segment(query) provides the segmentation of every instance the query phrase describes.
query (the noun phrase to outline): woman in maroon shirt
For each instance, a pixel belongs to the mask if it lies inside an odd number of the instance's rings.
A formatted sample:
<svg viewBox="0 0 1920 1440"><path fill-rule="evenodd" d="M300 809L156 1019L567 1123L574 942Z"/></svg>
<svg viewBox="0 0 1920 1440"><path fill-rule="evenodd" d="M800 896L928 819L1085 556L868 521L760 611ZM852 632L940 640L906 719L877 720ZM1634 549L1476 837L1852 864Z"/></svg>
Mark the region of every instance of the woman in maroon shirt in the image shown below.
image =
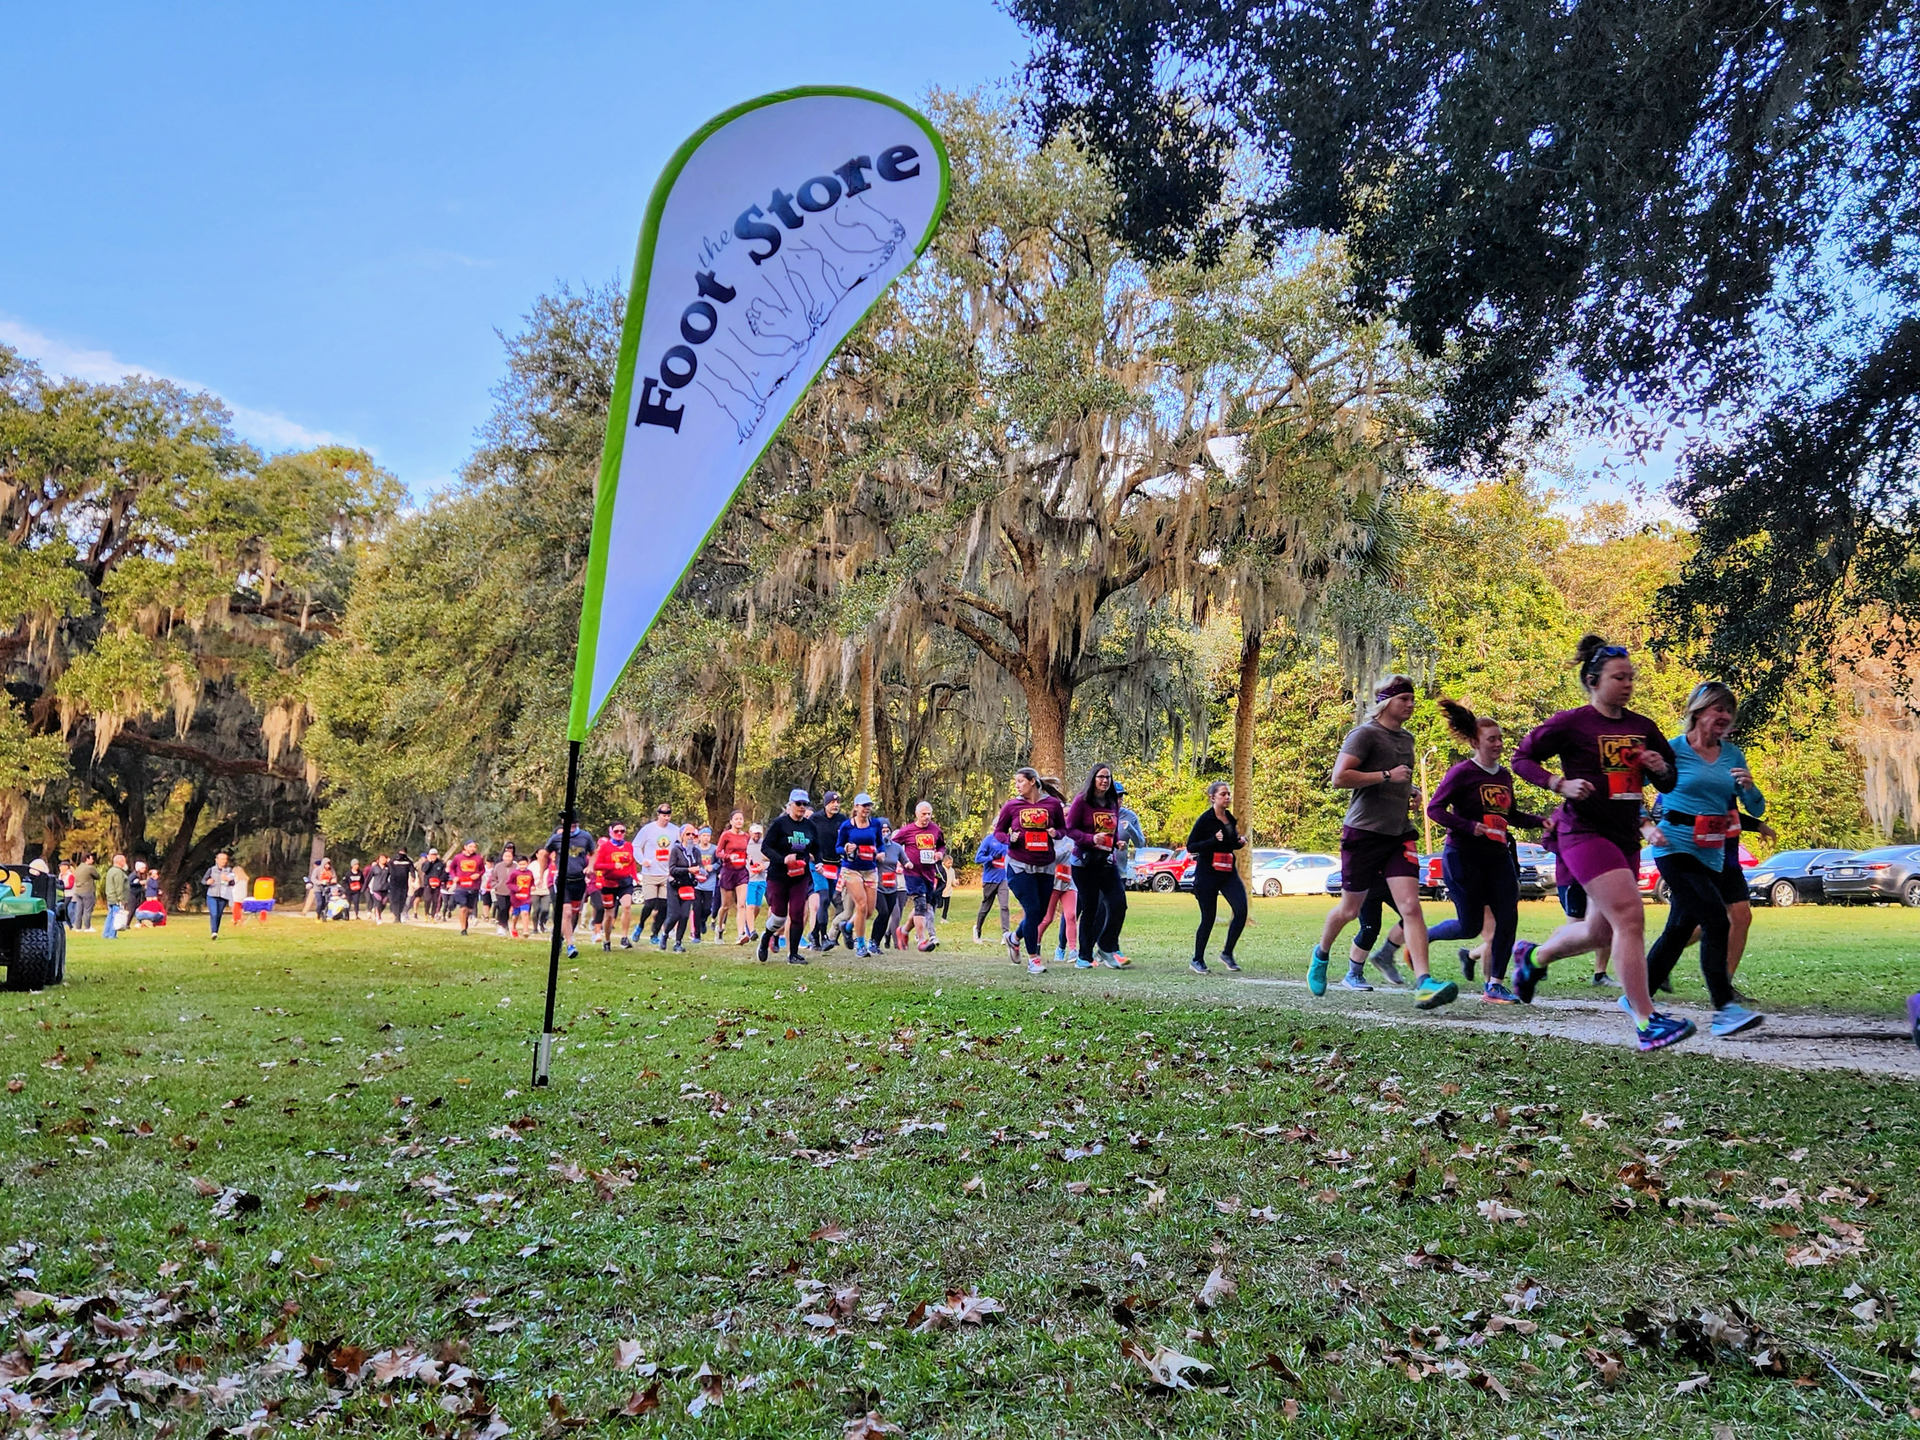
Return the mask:
<svg viewBox="0 0 1920 1440"><path fill-rule="evenodd" d="M992 832L1007 845L1008 882L1023 910L1017 936L1008 936L1010 955L1018 962L1020 945L1024 945L1029 975L1045 974L1046 967L1040 959L1041 925L1051 898L1055 859L1054 842L1065 831L1065 812L1059 796L1044 791L1039 774L1031 767L1023 767L1016 774L1017 797L1003 805Z"/></svg>
<svg viewBox="0 0 1920 1440"><path fill-rule="evenodd" d="M1591 634L1582 638L1576 656L1589 705L1557 714L1528 734L1514 753L1513 769L1520 777L1563 798L1555 817L1559 864L1587 891L1587 917L1563 925L1544 942L1517 941L1513 954L1514 993L1530 1004L1539 978L1551 960L1588 952L1609 940L1642 1051L1666 1047L1694 1033L1692 1021L1660 1014L1651 1004L1645 955L1644 910L1638 887L1639 828L1644 784L1671 791L1676 777L1674 752L1653 721L1626 708L1634 692L1635 672L1627 651ZM1548 772L1542 761L1557 758L1561 773Z"/></svg>

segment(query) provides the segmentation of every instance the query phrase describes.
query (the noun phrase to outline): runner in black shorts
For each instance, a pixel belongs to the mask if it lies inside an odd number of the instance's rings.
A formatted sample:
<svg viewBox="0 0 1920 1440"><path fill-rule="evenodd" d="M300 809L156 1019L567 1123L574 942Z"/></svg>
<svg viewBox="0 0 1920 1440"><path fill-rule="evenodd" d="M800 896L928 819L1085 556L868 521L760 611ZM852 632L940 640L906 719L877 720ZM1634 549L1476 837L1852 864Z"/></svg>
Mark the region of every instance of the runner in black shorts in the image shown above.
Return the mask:
<svg viewBox="0 0 1920 1440"><path fill-rule="evenodd" d="M1426 927L1419 896L1417 838L1411 822L1412 807L1422 798L1412 782L1415 743L1404 727L1415 706L1415 689L1410 676L1388 675L1377 689L1368 721L1347 734L1331 776L1335 786L1353 791L1342 832L1342 897L1327 918L1309 964L1308 985L1313 995L1325 994L1329 956L1342 930L1358 915L1370 890L1383 882L1393 896L1406 930L1408 954L1416 977L1416 1006L1431 1010L1457 999L1458 986L1432 978L1428 963Z"/></svg>
<svg viewBox="0 0 1920 1440"><path fill-rule="evenodd" d="M788 963L809 963L799 952L806 926L807 905L812 892L811 857L816 835L807 813L810 797L804 789L791 790L787 807L766 822L761 847L767 864L767 924L758 941L757 958L764 963L775 939L785 933Z"/></svg>
<svg viewBox="0 0 1920 1440"><path fill-rule="evenodd" d="M482 891L488 867L485 857L480 853L476 842L468 840L461 851L448 864L449 879L453 905L456 911L461 934L467 934L472 916L480 908Z"/></svg>
<svg viewBox="0 0 1920 1440"><path fill-rule="evenodd" d="M561 831L557 829L550 837L546 847L552 855L565 855L564 879L556 877L555 886L558 917L568 956L577 958L578 953L574 938L587 887L587 874L595 849L595 840L591 833L576 825L563 848Z"/></svg>

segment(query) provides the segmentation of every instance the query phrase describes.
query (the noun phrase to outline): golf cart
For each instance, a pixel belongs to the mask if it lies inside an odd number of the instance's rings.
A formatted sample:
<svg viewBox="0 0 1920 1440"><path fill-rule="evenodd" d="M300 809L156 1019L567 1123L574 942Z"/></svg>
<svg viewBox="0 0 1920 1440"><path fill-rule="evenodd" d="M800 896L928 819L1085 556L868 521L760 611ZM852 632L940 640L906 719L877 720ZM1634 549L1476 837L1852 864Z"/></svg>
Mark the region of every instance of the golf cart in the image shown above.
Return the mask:
<svg viewBox="0 0 1920 1440"><path fill-rule="evenodd" d="M0 894L0 965L6 969L6 989L22 991L40 989L63 982L67 934L59 916L57 881L53 875L30 872L25 865L0 864L0 879L6 887Z"/></svg>

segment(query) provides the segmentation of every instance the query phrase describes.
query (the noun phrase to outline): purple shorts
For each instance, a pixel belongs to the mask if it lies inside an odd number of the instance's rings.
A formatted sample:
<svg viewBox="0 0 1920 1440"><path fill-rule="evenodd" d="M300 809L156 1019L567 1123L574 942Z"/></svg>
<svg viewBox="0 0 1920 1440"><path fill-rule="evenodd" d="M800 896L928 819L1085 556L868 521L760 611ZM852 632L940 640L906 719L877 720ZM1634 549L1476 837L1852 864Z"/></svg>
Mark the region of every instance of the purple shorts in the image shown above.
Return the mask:
<svg viewBox="0 0 1920 1440"><path fill-rule="evenodd" d="M1583 888L1588 887L1600 876L1614 870L1625 870L1637 879L1639 870L1639 853L1637 845L1630 853L1613 840L1593 833L1561 831L1557 837L1557 852L1563 874L1569 873Z"/></svg>
<svg viewBox="0 0 1920 1440"><path fill-rule="evenodd" d="M718 884L721 891L732 891L748 883L748 870L744 867L723 866L719 871Z"/></svg>

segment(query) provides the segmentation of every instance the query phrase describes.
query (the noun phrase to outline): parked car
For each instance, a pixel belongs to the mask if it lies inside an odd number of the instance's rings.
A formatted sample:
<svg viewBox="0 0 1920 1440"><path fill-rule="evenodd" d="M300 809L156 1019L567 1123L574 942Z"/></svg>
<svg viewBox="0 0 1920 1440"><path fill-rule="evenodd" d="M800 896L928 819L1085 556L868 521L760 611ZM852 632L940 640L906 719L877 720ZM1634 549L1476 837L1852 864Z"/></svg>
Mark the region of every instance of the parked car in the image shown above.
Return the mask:
<svg viewBox="0 0 1920 1440"><path fill-rule="evenodd" d="M1128 889L1151 889L1151 872L1146 868L1175 854L1171 848L1143 846L1136 848L1133 854L1131 869L1126 882Z"/></svg>
<svg viewBox="0 0 1920 1440"><path fill-rule="evenodd" d="M1443 876L1442 857L1440 853L1418 856L1421 899L1444 900L1447 893Z"/></svg>
<svg viewBox="0 0 1920 1440"><path fill-rule="evenodd" d="M1249 886L1250 893L1255 895L1276 896L1285 892L1277 882L1279 870L1299 853L1293 850L1283 849L1255 849L1251 855L1251 882Z"/></svg>
<svg viewBox="0 0 1920 1440"><path fill-rule="evenodd" d="M1177 888L1190 890L1193 859L1183 847L1146 863L1135 862L1135 880L1137 888L1147 888L1159 893L1173 893Z"/></svg>
<svg viewBox="0 0 1920 1440"><path fill-rule="evenodd" d="M1659 904L1667 904L1670 898L1670 891L1650 851L1642 851L1639 875L1639 888L1643 896ZM1745 845L1741 844L1738 851L1740 864L1749 870L1757 864L1757 860Z"/></svg>
<svg viewBox="0 0 1920 1440"><path fill-rule="evenodd" d="M1519 842L1517 846L1520 897L1524 899L1542 899L1555 895L1557 884L1557 859L1553 853L1537 843Z"/></svg>
<svg viewBox="0 0 1920 1440"><path fill-rule="evenodd" d="M1264 870L1257 864L1254 874L1256 894L1267 896L1317 894L1327 887L1327 877L1333 874L1337 890L1338 861L1336 857L1320 853L1293 853L1281 863Z"/></svg>
<svg viewBox="0 0 1920 1440"><path fill-rule="evenodd" d="M1827 899L1848 902L1859 900L1882 902L1897 900L1908 907L1920 908L1920 845L1902 845L1879 848L1860 853L1826 869L1822 877L1824 893Z"/></svg>
<svg viewBox="0 0 1920 1440"><path fill-rule="evenodd" d="M1759 864L1748 874L1748 893L1754 903L1767 903L1781 909L1805 901L1818 902L1824 900L1823 876L1831 867L1855 859L1856 852L1841 850L1795 850L1777 853Z"/></svg>

